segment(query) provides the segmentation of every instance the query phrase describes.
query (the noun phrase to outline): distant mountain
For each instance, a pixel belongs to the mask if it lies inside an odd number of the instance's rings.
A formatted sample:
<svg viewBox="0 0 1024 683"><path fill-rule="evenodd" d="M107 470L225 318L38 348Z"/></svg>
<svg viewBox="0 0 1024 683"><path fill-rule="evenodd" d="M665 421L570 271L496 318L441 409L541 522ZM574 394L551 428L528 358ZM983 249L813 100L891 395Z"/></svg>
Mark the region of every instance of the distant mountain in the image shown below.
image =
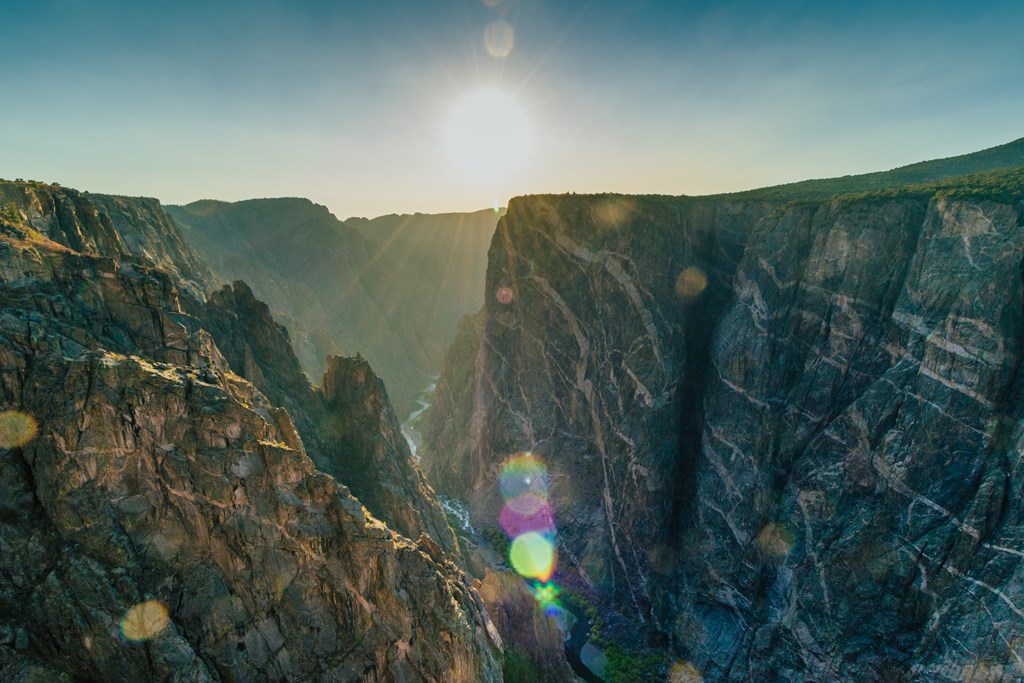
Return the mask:
<svg viewBox="0 0 1024 683"><path fill-rule="evenodd" d="M459 214L398 216L340 221L325 208L304 198L254 199L233 203L205 200L166 209L183 227L183 232L221 280L245 280L289 328L301 364L313 378L323 374L326 355L339 352L360 353L377 369L400 416L412 410L414 399L440 371L444 353L454 336L459 317L481 307L487 247L499 217L493 211Z"/></svg>
<svg viewBox="0 0 1024 683"><path fill-rule="evenodd" d="M724 198L735 199L810 199L881 190L919 184L925 184L965 175L1010 168L1024 165L1024 137L1009 143L976 152L953 157L921 162L886 171L824 179L809 180L734 193L719 195Z"/></svg>

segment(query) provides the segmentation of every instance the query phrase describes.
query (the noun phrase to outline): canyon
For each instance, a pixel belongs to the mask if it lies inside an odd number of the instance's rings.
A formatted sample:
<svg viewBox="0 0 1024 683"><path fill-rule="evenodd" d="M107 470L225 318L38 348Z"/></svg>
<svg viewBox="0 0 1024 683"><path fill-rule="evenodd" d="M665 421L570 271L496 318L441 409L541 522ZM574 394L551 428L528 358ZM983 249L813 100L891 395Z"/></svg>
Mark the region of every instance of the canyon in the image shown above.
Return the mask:
<svg viewBox="0 0 1024 683"><path fill-rule="evenodd" d="M606 681L1018 680L1024 677L1024 400L1024 139L995 149L890 171L713 196L535 195L511 199L506 215L471 213L457 235L467 256L440 239L455 218L420 219L423 231L405 230L407 217L337 221L326 208L298 199L204 202L166 209L155 200L91 194L41 182L0 182L0 680L175 681L568 681L586 636L602 649ZM516 456L543 467L557 566L544 580L525 582L511 570L501 479ZM422 441L414 456L400 420L439 373L429 405L416 422ZM592 626L559 629L541 584ZM449 278L418 298L416 281Z"/></svg>
<svg viewBox="0 0 1024 683"><path fill-rule="evenodd" d="M378 378L358 359L333 359L319 395L308 391L284 332L242 284L203 296L211 277L155 201L89 195L45 184L3 183L2 285L3 429L0 520L0 680L189 680L500 680L502 642L468 576L452 560L453 535L399 435ZM372 515L344 483L348 479L394 528ZM338 456L375 439L385 442L359 452L359 462ZM289 403L296 421L255 386Z"/></svg>
<svg viewBox="0 0 1024 683"><path fill-rule="evenodd" d="M697 672L705 680L1015 680L1023 676L1022 431L1020 360L1024 342L1024 177L1018 168L907 185L873 176L866 191L851 178L714 197L534 196L513 199L491 246L485 306L475 320L462 326L425 419L422 466L439 491L465 500L475 520L495 525L502 508L497 479L508 454L532 452L550 469L562 582L601 604L605 638L625 645L636 659L651 652L667 653L651 671ZM852 185L853 193L831 195L829 185ZM1021 140L1000 151L1020 156Z"/></svg>

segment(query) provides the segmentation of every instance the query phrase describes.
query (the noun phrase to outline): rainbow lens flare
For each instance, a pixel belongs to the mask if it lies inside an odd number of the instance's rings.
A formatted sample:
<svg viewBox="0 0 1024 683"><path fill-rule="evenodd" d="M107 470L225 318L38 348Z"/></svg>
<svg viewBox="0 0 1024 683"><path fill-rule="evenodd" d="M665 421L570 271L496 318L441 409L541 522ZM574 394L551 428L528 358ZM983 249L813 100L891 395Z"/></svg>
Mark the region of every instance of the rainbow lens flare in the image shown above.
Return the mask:
<svg viewBox="0 0 1024 683"><path fill-rule="evenodd" d="M38 435L38 427L32 416L14 410L0 412L0 448L19 448L31 441Z"/></svg>
<svg viewBox="0 0 1024 683"><path fill-rule="evenodd" d="M538 504L534 507L529 507L518 505L514 505L512 501L506 504L500 514L499 521L502 530L512 539L529 532L542 532L554 529L553 510L547 501L540 499Z"/></svg>
<svg viewBox="0 0 1024 683"><path fill-rule="evenodd" d="M548 499L549 479L546 466L538 456L528 452L514 455L506 459L500 470L499 487L505 501L499 520L501 528L510 539L509 560L515 571L525 578L535 580L534 595L550 615L557 607L558 587L549 580L554 574L557 562L556 531L553 508Z"/></svg>
<svg viewBox="0 0 1024 683"><path fill-rule="evenodd" d="M533 495L546 499L548 480L546 467L538 457L531 453L526 453L513 456L505 461L501 468L499 483L500 489L504 499L508 502L526 495Z"/></svg>
<svg viewBox="0 0 1024 683"><path fill-rule="evenodd" d="M543 534L536 532L528 532L515 538L512 543L509 552L510 560L514 569L521 575L528 578L535 578L546 582L553 572L555 561L555 551L553 543Z"/></svg>
<svg viewBox="0 0 1024 683"><path fill-rule="evenodd" d="M556 584L549 582L542 583L538 582L533 587L533 593L536 599L543 607L546 615L551 616L557 616L561 608L557 600L560 591Z"/></svg>

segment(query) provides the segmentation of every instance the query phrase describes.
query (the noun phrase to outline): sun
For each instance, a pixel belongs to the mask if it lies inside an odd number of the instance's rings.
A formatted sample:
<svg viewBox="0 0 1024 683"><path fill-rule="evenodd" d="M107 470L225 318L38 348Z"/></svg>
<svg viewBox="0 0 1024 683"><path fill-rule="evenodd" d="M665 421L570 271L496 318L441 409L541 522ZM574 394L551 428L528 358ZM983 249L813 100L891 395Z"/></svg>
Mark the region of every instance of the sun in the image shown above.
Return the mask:
<svg viewBox="0 0 1024 683"><path fill-rule="evenodd" d="M498 90L484 89L464 97L452 110L445 129L445 137L448 151L452 161L472 178L478 180L491 180L499 178L521 165L529 155L532 142L532 132L524 112L512 97Z"/></svg>

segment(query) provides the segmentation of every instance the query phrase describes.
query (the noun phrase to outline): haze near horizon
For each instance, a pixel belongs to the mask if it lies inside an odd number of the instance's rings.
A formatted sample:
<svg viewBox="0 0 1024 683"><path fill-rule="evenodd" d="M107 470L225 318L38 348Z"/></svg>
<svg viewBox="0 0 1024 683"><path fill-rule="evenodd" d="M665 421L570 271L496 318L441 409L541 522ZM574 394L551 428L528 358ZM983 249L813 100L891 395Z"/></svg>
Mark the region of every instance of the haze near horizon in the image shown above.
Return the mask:
<svg viewBox="0 0 1024 683"><path fill-rule="evenodd" d="M302 196L326 205L339 217L481 209L520 194L560 192L703 194L875 170L987 148L1022 136L1019 115L1024 93L1011 86L1024 78L1024 45L1015 35L1024 7L1014 2L969 3L777 3L769 9L757 3L587 2L566 4L533 0L484 0L430 3L185 3L159 8L124 2L18 2L5 3L2 88L10 96L0 124L0 177L39 179L98 192L153 196L173 205L210 197L228 201L267 196Z"/></svg>

